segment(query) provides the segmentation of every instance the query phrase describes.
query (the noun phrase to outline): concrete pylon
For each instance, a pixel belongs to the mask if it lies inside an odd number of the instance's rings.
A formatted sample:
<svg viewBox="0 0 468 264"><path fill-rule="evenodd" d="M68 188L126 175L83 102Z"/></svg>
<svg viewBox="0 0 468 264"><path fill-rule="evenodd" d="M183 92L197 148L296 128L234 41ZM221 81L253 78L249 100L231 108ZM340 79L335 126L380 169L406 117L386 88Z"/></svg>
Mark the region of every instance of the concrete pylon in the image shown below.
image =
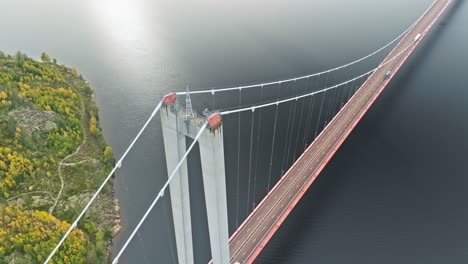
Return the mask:
<svg viewBox="0 0 468 264"><path fill-rule="evenodd" d="M203 177L203 182L207 214L209 234L213 264L228 264L230 260L227 205L224 156L223 134L222 125L214 129L206 129L199 139L199 146ZM187 166L185 162L181 167L179 173L173 180L170 185L171 200L173 213L179 264L193 264L193 251L189 194ZM185 136L194 138L205 121L194 113L193 118L189 120L181 119L186 113L177 103L161 108L161 118L168 171L171 172L186 151Z"/></svg>
<svg viewBox="0 0 468 264"><path fill-rule="evenodd" d="M171 204L176 241L178 258L178 264L194 264L193 253L193 247L192 232L189 187L187 165L185 161L178 170L178 175L175 175L169 186L170 190ZM185 135L179 132L177 119L176 115L168 113L168 108L164 111L161 111L161 118L167 167L168 173L172 172L186 151L186 146Z"/></svg>
<svg viewBox="0 0 468 264"><path fill-rule="evenodd" d="M229 243L227 205L226 191L225 172L223 134L222 126L220 126L212 131L209 130L200 137L199 144L203 177L204 190L208 220L210 242L213 264L228 264L230 260L229 249Z"/></svg>

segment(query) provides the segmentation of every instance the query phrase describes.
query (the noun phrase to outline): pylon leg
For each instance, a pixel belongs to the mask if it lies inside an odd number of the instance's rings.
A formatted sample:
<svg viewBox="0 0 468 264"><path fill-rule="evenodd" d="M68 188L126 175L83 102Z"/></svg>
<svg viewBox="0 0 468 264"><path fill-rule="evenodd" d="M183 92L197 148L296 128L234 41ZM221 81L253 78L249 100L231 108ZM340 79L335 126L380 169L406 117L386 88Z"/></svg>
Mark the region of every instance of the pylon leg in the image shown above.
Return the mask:
<svg viewBox="0 0 468 264"><path fill-rule="evenodd" d="M177 249L178 259L179 264L194 264L193 253L192 228L191 221L188 174L186 161L184 162L178 171L178 175L174 177L170 184L170 192L172 212L173 218ZM170 106L165 109L161 109L161 119L163 134L167 168L168 172L172 172L186 151L186 146L185 135L179 132L176 115L170 112Z"/></svg>
<svg viewBox="0 0 468 264"><path fill-rule="evenodd" d="M199 141L204 189L206 204L208 220L209 233L213 263L216 264L228 264L230 260L229 253L229 242L227 206L224 157L223 134L222 126L218 126L214 131L207 130L200 138Z"/></svg>

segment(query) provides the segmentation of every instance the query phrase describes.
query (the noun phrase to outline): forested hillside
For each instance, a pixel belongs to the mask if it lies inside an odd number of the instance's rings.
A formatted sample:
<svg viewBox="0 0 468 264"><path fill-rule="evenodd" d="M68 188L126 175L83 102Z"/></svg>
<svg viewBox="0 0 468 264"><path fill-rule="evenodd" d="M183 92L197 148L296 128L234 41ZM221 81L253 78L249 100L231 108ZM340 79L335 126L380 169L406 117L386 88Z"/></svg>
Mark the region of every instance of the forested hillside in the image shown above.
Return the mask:
<svg viewBox="0 0 468 264"><path fill-rule="evenodd" d="M42 62L36 61L19 52L14 55L6 55L0 51L0 263L42 263L76 217L110 170L114 162L112 150L106 144L99 128L97 111L92 90L76 69L57 64L56 60L43 53L41 57ZM78 225L78 229L67 240L53 259L53 263L107 263L107 247L113 232L118 228L118 205L113 197L111 184L105 188L103 193Z"/></svg>

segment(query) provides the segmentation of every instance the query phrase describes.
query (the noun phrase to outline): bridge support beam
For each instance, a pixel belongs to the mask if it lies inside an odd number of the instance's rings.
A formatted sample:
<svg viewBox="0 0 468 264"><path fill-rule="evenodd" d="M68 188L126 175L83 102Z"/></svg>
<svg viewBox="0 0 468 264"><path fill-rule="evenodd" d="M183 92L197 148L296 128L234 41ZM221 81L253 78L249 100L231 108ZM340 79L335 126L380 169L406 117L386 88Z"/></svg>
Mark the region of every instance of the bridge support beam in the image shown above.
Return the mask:
<svg viewBox="0 0 468 264"><path fill-rule="evenodd" d="M178 264L194 264L191 216L189 190L188 174L186 161L184 162L173 179L170 184L170 192L172 211L177 248L178 260ZM186 144L185 135L179 132L177 118L173 113L169 113L169 108L161 112L161 118L164 142L167 169L168 173L172 172L186 151Z"/></svg>
<svg viewBox="0 0 468 264"><path fill-rule="evenodd" d="M203 181L207 212L212 258L214 264L228 264L230 260L229 253L229 242L227 204L224 157L223 134L222 125L213 131L208 130L200 137L199 141L201 161L203 176Z"/></svg>

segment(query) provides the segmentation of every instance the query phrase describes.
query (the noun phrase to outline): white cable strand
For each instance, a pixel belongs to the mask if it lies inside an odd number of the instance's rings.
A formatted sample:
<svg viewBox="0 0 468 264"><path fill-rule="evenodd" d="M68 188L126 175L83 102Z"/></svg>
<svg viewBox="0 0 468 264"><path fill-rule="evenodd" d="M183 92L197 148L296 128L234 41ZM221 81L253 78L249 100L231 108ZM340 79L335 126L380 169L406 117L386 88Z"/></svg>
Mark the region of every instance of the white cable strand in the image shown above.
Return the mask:
<svg viewBox="0 0 468 264"><path fill-rule="evenodd" d="M433 6L438 0L435 0L417 20L408 28L393 40L381 48L366 56L349 63L339 66L335 68L320 72L303 76L277 81L267 82L249 85L239 86L227 88L213 89L202 90L196 91L189 91L188 94L199 94L208 93L215 94L216 92L220 92L246 89L277 84L305 79L334 71L350 66L368 58L374 55L383 50L392 44L403 36L411 30ZM177 92L176 95L186 95L188 92Z"/></svg>
<svg viewBox="0 0 468 264"><path fill-rule="evenodd" d="M354 78L338 84L321 90L298 96L277 101L264 104L258 105L237 109L232 110L224 111L219 114L225 115L247 111L259 108L262 108L279 104L296 100L313 95L337 88L343 85L351 82L372 73L382 67L389 63L398 57L409 49L417 40L413 40L408 46L392 58L381 64L377 67L365 73Z"/></svg>
<svg viewBox="0 0 468 264"><path fill-rule="evenodd" d="M163 101L160 101L152 113L137 135L133 140L122 156L108 175L90 200L80 214L72 224L68 230L54 249L45 261L44 264L48 263L72 231L77 225L79 221L83 216L93 202L97 197L116 170L122 166L122 162L146 128L150 122L162 106Z"/></svg>
<svg viewBox="0 0 468 264"><path fill-rule="evenodd" d="M127 240L114 259L112 264L117 264L120 257L127 247L143 223L146 219L149 214L160 198L162 198L166 189L169 185L171 181L175 176L177 171L185 160L192 149L198 141L200 137L206 128L208 124L205 120L205 122L198 132L195 138L190 146L186 152L172 172L168 179L158 194L137 225Z"/></svg>
<svg viewBox="0 0 468 264"><path fill-rule="evenodd" d="M320 72L302 76L283 80L277 81L267 82L249 85L238 86L234 87L215 89L210 89L195 91L188 91L190 92L185 91L176 93L177 95L196 94L200 94L209 93L214 94L218 92L222 92L235 90L239 90L253 88L272 85L301 80L328 73L353 65L366 59L378 53L391 45L395 42L402 37L412 29L432 7L438 0L435 0L431 5L423 14L420 18L417 19L413 24L394 39L390 42L384 46L377 50L361 58L349 63L327 70Z"/></svg>

